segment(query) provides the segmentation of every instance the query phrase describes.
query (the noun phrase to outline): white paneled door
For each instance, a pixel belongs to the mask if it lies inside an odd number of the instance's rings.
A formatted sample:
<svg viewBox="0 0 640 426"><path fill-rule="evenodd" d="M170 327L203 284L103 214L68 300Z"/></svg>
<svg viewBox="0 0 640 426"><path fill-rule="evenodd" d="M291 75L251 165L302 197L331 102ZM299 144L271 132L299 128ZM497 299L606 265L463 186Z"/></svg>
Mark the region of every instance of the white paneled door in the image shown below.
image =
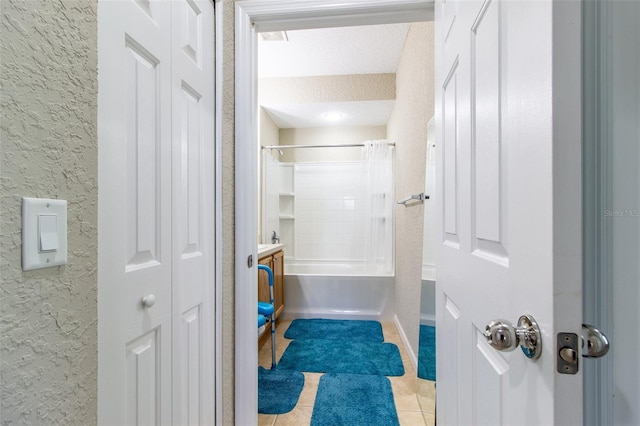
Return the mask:
<svg viewBox="0 0 640 426"><path fill-rule="evenodd" d="M547 1L437 0L435 7L436 33L436 108L438 163L439 225L437 271L437 422L449 425L541 425L582 423L582 375L558 373L558 332L581 334L581 232L580 3ZM515 324L521 315L530 315L540 324L542 352L538 359L529 359L517 345L513 351L499 351L490 345L484 331L492 320L505 319Z"/></svg>
<svg viewBox="0 0 640 426"><path fill-rule="evenodd" d="M98 388L98 415L100 424L212 424L214 420L214 371L213 367L214 315L214 26L213 3L209 0L180 0L164 1L132 0L112 1L99 1L98 18L99 91L99 258L98 327L99 333Z"/></svg>

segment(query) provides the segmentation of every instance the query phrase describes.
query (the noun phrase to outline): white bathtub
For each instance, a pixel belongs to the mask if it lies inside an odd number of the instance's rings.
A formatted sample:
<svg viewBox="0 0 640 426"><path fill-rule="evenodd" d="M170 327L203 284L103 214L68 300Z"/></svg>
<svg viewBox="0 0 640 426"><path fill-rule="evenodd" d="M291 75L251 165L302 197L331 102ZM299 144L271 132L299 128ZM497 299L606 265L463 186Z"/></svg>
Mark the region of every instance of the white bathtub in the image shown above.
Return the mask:
<svg viewBox="0 0 640 426"><path fill-rule="evenodd" d="M421 282L421 297L420 320L420 325L426 325L435 326L435 280L431 279L423 279Z"/></svg>
<svg viewBox="0 0 640 426"><path fill-rule="evenodd" d="M309 263L294 263L285 261L285 301L284 318L290 319L301 318L356 319L369 319L385 321L392 321L395 313L395 293L393 288L395 280L394 275L378 276L369 276L362 265L353 264Z"/></svg>

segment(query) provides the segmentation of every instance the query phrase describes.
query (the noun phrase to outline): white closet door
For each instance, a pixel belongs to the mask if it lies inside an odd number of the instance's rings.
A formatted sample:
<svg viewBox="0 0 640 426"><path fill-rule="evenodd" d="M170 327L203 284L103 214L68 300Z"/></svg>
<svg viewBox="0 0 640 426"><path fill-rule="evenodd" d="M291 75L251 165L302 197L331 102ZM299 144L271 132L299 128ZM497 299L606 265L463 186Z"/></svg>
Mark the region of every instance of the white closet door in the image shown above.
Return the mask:
<svg viewBox="0 0 640 426"><path fill-rule="evenodd" d="M170 8L167 2L132 1L100 1L99 6L98 50L99 54L99 281L98 303L99 363L99 420L101 424L166 424L171 422L171 175L171 95ZM148 296L146 307L141 301Z"/></svg>
<svg viewBox="0 0 640 426"><path fill-rule="evenodd" d="M209 1L178 0L168 1L129 0L99 2L98 48L99 60L99 273L98 314L99 318L98 415L100 424L214 424L214 312L214 94L214 73L213 4Z"/></svg>
<svg viewBox="0 0 640 426"><path fill-rule="evenodd" d="M174 387L173 414L174 424L185 425L214 424L214 340L214 314L214 208L214 16L213 3L209 0L176 0L172 5L172 53L173 63L172 82L173 104L172 127L173 139L173 272L174 320L173 371Z"/></svg>

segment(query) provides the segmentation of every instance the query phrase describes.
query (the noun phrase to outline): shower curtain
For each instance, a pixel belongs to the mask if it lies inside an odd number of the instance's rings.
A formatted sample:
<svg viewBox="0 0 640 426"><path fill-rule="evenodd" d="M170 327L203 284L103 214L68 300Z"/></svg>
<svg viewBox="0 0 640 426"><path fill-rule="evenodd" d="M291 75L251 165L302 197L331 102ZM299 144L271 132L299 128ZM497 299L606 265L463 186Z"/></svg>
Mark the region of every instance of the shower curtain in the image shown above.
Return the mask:
<svg viewBox="0 0 640 426"><path fill-rule="evenodd" d="M387 140L378 140L374 141L366 141L362 154L365 210L364 208L365 240L364 264L367 271L377 275L385 275L394 273L394 228L393 224L394 188L393 155L393 146L390 146Z"/></svg>

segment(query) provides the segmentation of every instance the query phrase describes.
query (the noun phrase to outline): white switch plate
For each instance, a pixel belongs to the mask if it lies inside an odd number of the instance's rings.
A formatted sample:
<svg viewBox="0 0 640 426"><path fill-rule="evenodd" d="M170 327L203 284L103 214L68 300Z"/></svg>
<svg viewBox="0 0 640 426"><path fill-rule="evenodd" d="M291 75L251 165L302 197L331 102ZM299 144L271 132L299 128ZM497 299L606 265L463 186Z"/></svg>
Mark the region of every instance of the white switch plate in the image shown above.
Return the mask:
<svg viewBox="0 0 640 426"><path fill-rule="evenodd" d="M28 198L24 196L22 206L22 269L26 271L62 265L67 264L67 200ZM41 235L39 223L49 223L50 218L39 219L39 216L56 216L57 244L57 250L41 251ZM52 239L51 235L44 234L44 238L47 246Z"/></svg>

